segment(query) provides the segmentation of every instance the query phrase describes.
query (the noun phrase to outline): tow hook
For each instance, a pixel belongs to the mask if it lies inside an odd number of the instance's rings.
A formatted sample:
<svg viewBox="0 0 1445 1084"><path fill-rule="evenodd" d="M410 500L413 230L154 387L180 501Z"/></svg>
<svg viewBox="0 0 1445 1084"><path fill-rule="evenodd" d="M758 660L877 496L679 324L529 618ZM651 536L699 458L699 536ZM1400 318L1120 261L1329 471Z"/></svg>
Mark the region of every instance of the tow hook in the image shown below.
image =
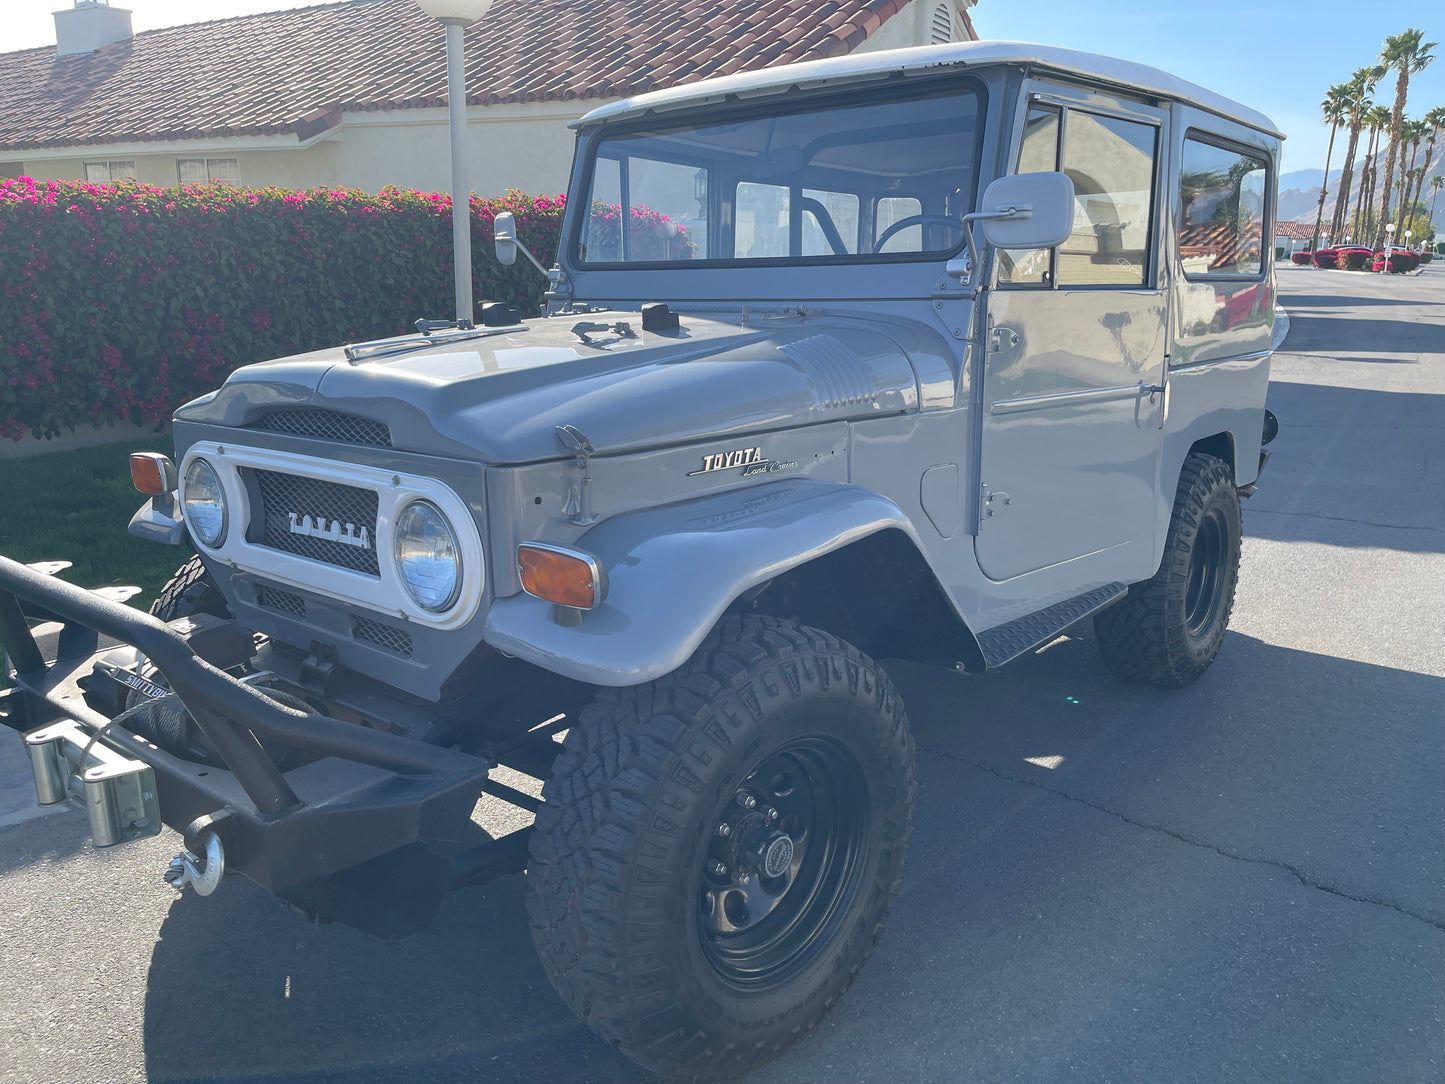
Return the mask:
<svg viewBox="0 0 1445 1084"><path fill-rule="evenodd" d="M214 832L206 832L202 839L205 852L204 859L188 850L180 853L173 858L164 874L164 879L178 890L183 890L189 885L201 896L210 896L221 882L225 869L224 849L220 839Z"/></svg>

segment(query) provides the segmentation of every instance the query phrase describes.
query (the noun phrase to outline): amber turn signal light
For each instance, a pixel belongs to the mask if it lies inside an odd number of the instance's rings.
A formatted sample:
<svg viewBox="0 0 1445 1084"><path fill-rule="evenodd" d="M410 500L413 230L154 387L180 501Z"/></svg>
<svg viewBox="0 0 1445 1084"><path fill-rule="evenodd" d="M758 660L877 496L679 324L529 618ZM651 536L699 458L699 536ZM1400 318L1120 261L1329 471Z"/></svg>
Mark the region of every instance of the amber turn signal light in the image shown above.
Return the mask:
<svg viewBox="0 0 1445 1084"><path fill-rule="evenodd" d="M177 469L165 454L143 452L131 454L129 461L133 483L136 489L142 493L157 496L170 493L176 489L178 482Z"/></svg>
<svg viewBox="0 0 1445 1084"><path fill-rule="evenodd" d="M586 552L532 542L520 544L518 551L518 564L522 587L528 594L560 605L582 610L591 610L601 604L606 594L606 576L596 558Z"/></svg>

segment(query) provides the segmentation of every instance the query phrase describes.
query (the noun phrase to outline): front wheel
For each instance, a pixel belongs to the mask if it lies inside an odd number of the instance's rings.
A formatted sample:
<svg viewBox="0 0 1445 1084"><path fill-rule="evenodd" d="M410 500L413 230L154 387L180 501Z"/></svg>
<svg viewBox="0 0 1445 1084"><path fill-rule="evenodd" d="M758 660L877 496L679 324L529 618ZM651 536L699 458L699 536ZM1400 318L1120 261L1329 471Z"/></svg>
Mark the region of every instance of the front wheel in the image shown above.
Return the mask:
<svg viewBox="0 0 1445 1084"><path fill-rule="evenodd" d="M713 1080L736 1075L771 1057L816 1024L852 981L879 937L901 878L915 793L914 750L903 708L887 676L862 652L820 631L764 616L727 617L682 670L645 686L602 692L568 734L538 812L527 874L528 904L536 946L547 974L565 1001L601 1035L639 1063L670 1078Z"/></svg>
<svg viewBox="0 0 1445 1084"><path fill-rule="evenodd" d="M1225 460L1194 452L1184 462L1160 568L1152 579L1132 586L1124 600L1097 615L1094 622L1098 646L1105 663L1117 677L1156 685L1182 687L1191 684L1212 664L1224 639L1235 594L1241 546L1241 511L1233 473Z"/></svg>
<svg viewBox="0 0 1445 1084"><path fill-rule="evenodd" d="M165 622L202 613L228 619L231 615L224 597L207 570L199 555L193 555L169 580L150 609L150 614Z"/></svg>

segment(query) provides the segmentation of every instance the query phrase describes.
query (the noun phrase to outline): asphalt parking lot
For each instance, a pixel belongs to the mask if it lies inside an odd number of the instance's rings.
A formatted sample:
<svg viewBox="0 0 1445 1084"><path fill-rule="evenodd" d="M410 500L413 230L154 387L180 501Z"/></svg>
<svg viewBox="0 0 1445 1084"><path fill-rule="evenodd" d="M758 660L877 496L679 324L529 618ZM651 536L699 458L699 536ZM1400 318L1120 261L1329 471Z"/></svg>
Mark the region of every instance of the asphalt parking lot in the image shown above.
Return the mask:
<svg viewBox="0 0 1445 1084"><path fill-rule="evenodd" d="M1445 323L1445 266L1406 279L1282 267L1278 279L1293 326L1274 362L1270 404L1283 425L1258 494L1246 504L1244 566L1230 634L1216 665L1195 688L1174 693L1123 685L1107 676L1086 631L991 675L967 676L898 663L892 670L911 712L922 784L907 878L887 933L856 986L812 1036L750 1078L757 1082L841 1081L1386 1082L1445 1081ZM313 927L244 883L227 882L213 898L177 897L160 880L175 836L95 852L76 812L32 816L19 752L6 737L0 778L0 1081L621 1082L650 1079L578 1024L552 992L531 952L517 876L452 895L432 931L402 943L384 943L343 927Z"/></svg>

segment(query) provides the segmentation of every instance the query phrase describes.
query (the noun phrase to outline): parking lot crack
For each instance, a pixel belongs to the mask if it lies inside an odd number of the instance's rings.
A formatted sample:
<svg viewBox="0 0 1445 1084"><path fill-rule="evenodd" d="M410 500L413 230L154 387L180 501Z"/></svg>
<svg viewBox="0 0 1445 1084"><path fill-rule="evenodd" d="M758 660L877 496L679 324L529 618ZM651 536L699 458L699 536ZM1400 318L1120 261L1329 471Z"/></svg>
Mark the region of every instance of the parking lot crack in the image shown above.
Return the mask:
<svg viewBox="0 0 1445 1084"><path fill-rule="evenodd" d="M1357 525L1399 530L1422 531L1437 533L1445 533L1445 529L1431 526L1386 523L1347 517L1327 515L1316 513L1288 511L1260 508L1249 509L1249 514L1257 514L1289 516L1346 523Z"/></svg>
<svg viewBox="0 0 1445 1084"><path fill-rule="evenodd" d="M1134 827L1164 835L1186 845L1211 852L1233 861L1276 868L1287 873L1304 887L1357 903L1376 906L1395 911L1445 933L1445 921L1414 910L1396 900L1353 893L1315 879L1293 864L1277 859L1257 857L1238 853L1170 828L1129 817L1099 804L1037 781L1005 772L954 753L920 747L918 751L962 763L1005 781L1026 786L1083 806Z"/></svg>

